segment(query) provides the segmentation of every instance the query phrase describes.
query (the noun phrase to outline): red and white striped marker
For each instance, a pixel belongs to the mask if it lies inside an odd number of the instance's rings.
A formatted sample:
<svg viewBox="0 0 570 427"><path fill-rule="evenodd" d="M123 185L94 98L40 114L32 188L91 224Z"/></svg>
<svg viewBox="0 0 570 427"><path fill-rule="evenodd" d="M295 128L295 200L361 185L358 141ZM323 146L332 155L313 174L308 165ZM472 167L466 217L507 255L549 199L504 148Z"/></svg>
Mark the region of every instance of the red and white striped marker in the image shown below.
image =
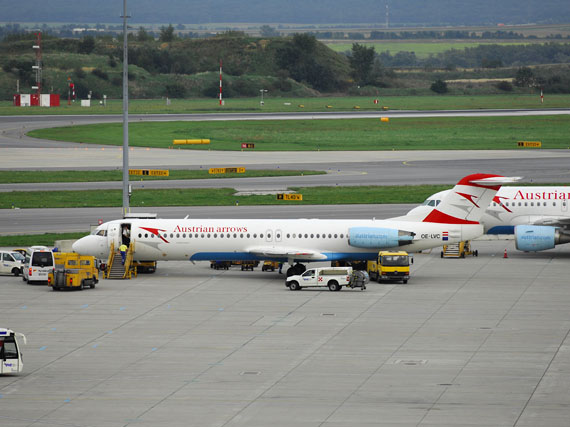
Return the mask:
<svg viewBox="0 0 570 427"><path fill-rule="evenodd" d="M219 81L219 104L221 107L222 103L222 60L220 60L220 64Z"/></svg>

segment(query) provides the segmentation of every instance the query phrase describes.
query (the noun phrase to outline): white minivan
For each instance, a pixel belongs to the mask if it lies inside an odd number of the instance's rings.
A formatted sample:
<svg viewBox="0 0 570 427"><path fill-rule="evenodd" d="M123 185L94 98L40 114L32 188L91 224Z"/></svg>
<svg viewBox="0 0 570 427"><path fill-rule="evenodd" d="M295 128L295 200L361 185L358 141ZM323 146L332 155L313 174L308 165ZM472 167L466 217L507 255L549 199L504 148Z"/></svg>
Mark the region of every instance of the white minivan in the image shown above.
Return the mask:
<svg viewBox="0 0 570 427"><path fill-rule="evenodd" d="M25 259L23 255L17 252L11 251L0 251L0 274L7 275L5 274L10 274L15 276L19 276L23 271L24 261Z"/></svg>
<svg viewBox="0 0 570 427"><path fill-rule="evenodd" d="M23 280L29 284L35 282L44 282L48 283L50 273L53 274L55 267L54 259L52 251L48 247L35 246L28 249L22 276Z"/></svg>

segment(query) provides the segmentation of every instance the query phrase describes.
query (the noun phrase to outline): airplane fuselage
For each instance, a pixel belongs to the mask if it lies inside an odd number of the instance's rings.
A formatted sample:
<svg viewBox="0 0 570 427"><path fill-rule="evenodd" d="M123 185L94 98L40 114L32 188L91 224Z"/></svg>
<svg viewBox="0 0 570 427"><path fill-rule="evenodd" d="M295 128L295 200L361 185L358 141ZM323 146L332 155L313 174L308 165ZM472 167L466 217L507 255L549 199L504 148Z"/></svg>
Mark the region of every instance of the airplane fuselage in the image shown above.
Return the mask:
<svg viewBox="0 0 570 427"><path fill-rule="evenodd" d="M121 237L120 228L126 224L130 225L130 238L134 245L134 260L252 260L271 259L281 261L320 261L360 259L374 259L380 249L394 248L414 252L477 237L482 233L482 226L478 224L403 223L399 221L383 220L332 220L310 219L273 220L207 219L153 219L137 220L114 220L97 228L93 234L82 239L74 249L81 253L88 253L103 259L108 256L110 241L117 248ZM385 246L368 245L362 238L355 244L355 229L384 230L388 229L411 233L407 241L387 242Z"/></svg>

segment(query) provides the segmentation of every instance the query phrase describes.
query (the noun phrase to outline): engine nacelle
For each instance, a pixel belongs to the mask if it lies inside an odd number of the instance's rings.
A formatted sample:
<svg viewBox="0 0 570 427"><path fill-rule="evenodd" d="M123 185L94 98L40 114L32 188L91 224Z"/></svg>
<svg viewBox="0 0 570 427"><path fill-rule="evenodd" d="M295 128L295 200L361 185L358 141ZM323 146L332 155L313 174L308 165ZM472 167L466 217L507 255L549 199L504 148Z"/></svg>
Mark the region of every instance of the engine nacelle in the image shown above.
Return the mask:
<svg viewBox="0 0 570 427"><path fill-rule="evenodd" d="M554 248L556 244L561 244L570 242L570 236L566 234L562 234L556 227L548 226L519 225L514 228L516 248L522 251L540 251Z"/></svg>
<svg viewBox="0 0 570 427"><path fill-rule="evenodd" d="M362 227L353 227L349 229L349 245L354 247L375 249L390 248L399 246L411 243L415 233L394 229L386 228Z"/></svg>

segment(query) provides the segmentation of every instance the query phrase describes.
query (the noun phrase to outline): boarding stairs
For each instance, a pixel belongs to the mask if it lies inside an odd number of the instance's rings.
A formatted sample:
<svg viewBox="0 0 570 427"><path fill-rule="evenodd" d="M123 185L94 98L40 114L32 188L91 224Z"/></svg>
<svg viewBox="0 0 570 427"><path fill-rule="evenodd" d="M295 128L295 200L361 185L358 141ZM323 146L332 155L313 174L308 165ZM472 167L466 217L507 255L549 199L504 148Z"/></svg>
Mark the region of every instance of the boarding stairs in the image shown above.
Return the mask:
<svg viewBox="0 0 570 427"><path fill-rule="evenodd" d="M460 243L453 243L445 245L444 245L442 253L442 257L457 258L461 257L461 252Z"/></svg>
<svg viewBox="0 0 570 427"><path fill-rule="evenodd" d="M131 241L127 253L125 264L122 264L122 259L120 251L114 249L114 245L112 242L111 244L107 266L105 273L105 279L131 279L132 275L137 275L136 267L133 262L134 245L134 241Z"/></svg>

